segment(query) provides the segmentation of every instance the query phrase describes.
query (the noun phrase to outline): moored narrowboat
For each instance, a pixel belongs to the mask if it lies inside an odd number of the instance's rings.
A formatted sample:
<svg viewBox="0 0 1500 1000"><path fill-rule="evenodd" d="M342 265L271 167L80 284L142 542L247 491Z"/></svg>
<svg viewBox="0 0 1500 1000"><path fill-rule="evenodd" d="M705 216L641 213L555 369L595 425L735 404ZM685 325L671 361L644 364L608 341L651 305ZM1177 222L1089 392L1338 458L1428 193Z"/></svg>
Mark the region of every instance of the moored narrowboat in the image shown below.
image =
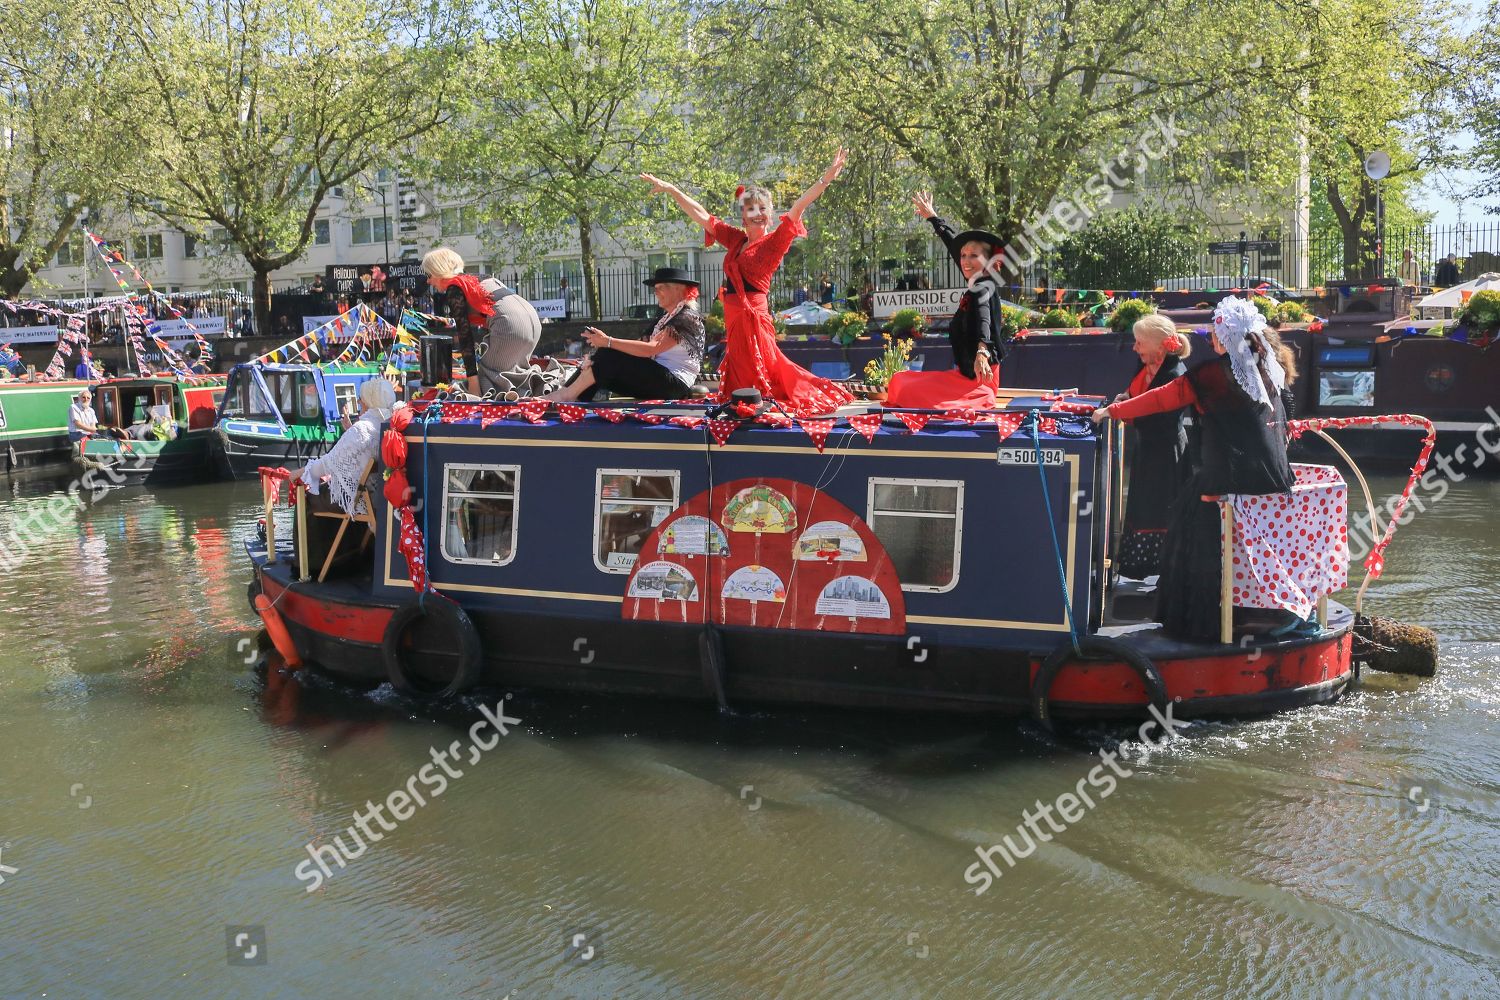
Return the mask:
<svg viewBox="0 0 1500 1000"><path fill-rule="evenodd" d="M49 381L6 380L0 383L0 459L8 470L69 460L71 452L67 431L69 410L75 395L83 389L92 389L93 383L79 380Z"/></svg>
<svg viewBox="0 0 1500 1000"><path fill-rule="evenodd" d="M361 383L381 374L376 365L348 365L256 362L237 365L229 372L223 400L214 419L216 461L222 473L233 479L254 479L260 466L300 465L322 454L340 435L340 416L354 406Z"/></svg>
<svg viewBox="0 0 1500 1000"><path fill-rule="evenodd" d="M94 407L101 428L109 432L83 440L75 462L84 468L113 471L108 479L117 485L154 484L200 480L211 477L210 446L214 417L222 400L225 383L223 376L208 375L189 377L153 377L108 379L94 388Z"/></svg>
<svg viewBox="0 0 1500 1000"><path fill-rule="evenodd" d="M266 470L268 504L264 535L247 543L258 606L289 657L351 681L447 695L481 684L703 699L725 706L814 704L907 710L1119 716L1172 705L1179 716L1252 713L1332 700L1352 682L1353 613L1320 593L1320 629L1311 635L1211 643L1178 641L1129 611L1112 581L1111 550L1117 492L1114 434L1101 434L1084 414L1096 401L1021 396L984 415L845 409L831 419L793 421L773 412L719 412L697 404L565 407L549 417L539 400L510 406L443 402L398 413L383 449L389 481L370 480L369 526L313 506L298 489L292 538L278 537L274 504L284 472ZM1304 488L1327 500L1344 487L1336 471L1310 471Z"/></svg>

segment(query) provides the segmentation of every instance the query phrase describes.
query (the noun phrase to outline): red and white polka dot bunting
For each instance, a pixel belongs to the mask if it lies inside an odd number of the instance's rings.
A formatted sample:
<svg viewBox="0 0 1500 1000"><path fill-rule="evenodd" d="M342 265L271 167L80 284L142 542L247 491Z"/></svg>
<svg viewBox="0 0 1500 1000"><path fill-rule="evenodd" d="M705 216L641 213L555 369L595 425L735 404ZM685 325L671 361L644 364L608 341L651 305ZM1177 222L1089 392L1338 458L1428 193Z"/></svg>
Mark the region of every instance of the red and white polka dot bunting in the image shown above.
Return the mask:
<svg viewBox="0 0 1500 1000"><path fill-rule="evenodd" d="M866 442L872 442L880 427L882 418L879 413L870 413L866 414L859 414L848 417L848 424L865 438Z"/></svg>
<svg viewBox="0 0 1500 1000"><path fill-rule="evenodd" d="M517 404L516 410L522 418L533 424L542 422L550 404L546 399L528 399Z"/></svg>
<svg viewBox="0 0 1500 1000"><path fill-rule="evenodd" d="M705 417L693 415L678 415L670 418L668 422L674 425L683 427L689 429L696 429L702 426L706 421Z"/></svg>
<svg viewBox="0 0 1500 1000"><path fill-rule="evenodd" d="M600 408L595 411L597 414L608 422L616 424L620 423L626 419L629 414L634 411L624 409L612 408Z"/></svg>
<svg viewBox="0 0 1500 1000"><path fill-rule="evenodd" d="M813 441L819 452L823 451L828 437L834 424L834 419L799 418L797 422Z"/></svg>
<svg viewBox="0 0 1500 1000"><path fill-rule="evenodd" d="M579 422L583 420L587 412L584 407L573 404L565 403L559 405L558 409L560 418L563 423L570 424Z"/></svg>
<svg viewBox="0 0 1500 1000"><path fill-rule="evenodd" d="M914 434L918 433L924 429L930 419L930 414L918 414L901 412L896 415L908 429L910 433Z"/></svg>
<svg viewBox="0 0 1500 1000"><path fill-rule="evenodd" d="M709 431L717 445L724 446L734 431L739 425L737 421L730 419L722 419L714 418L708 420Z"/></svg>

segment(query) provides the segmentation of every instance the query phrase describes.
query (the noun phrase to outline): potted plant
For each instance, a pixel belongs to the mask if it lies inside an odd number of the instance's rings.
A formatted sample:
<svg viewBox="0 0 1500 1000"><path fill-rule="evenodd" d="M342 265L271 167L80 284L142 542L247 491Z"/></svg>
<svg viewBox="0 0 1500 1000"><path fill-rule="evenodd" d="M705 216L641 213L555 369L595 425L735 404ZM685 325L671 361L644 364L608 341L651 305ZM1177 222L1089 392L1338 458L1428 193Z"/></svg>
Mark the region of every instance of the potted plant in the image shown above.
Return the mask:
<svg viewBox="0 0 1500 1000"><path fill-rule="evenodd" d="M1079 316L1071 310L1059 306L1054 306L1046 310L1037 326L1041 329L1070 329L1077 328L1080 323Z"/></svg>
<svg viewBox="0 0 1500 1000"><path fill-rule="evenodd" d="M1500 332L1500 290L1481 290L1472 294L1457 318L1468 330L1471 343L1478 341L1482 344L1486 344Z"/></svg>
<svg viewBox="0 0 1500 1000"><path fill-rule="evenodd" d="M868 318L864 313L853 311L844 311L824 321L820 329L833 341L847 347L857 339L865 330Z"/></svg>
<svg viewBox="0 0 1500 1000"><path fill-rule="evenodd" d="M1108 325L1111 330L1117 333L1126 333L1131 331L1135 323L1146 316L1156 313L1157 309L1154 303L1144 299L1126 299L1118 305L1114 311L1109 315Z"/></svg>
<svg viewBox="0 0 1500 1000"><path fill-rule="evenodd" d="M1305 305L1299 302L1291 301L1285 301L1280 303L1275 312L1275 318L1284 323L1301 323L1306 321L1311 314Z"/></svg>
<svg viewBox="0 0 1500 1000"><path fill-rule="evenodd" d="M895 312L890 319L890 330L892 335L898 338L912 339L923 336L927 330L928 326L925 316L918 310L914 308L904 308Z"/></svg>
<svg viewBox="0 0 1500 1000"><path fill-rule="evenodd" d="M872 388L867 394L870 399L882 400L886 398L888 384L894 375L908 369L912 345L912 340L893 338L891 334L887 333L882 336L886 346L879 357L868 362L864 370L865 381Z"/></svg>
<svg viewBox="0 0 1500 1000"><path fill-rule="evenodd" d="M1042 315L1033 310L1009 305L1001 305L1001 311L1002 339L1009 340L1015 337L1033 321Z"/></svg>

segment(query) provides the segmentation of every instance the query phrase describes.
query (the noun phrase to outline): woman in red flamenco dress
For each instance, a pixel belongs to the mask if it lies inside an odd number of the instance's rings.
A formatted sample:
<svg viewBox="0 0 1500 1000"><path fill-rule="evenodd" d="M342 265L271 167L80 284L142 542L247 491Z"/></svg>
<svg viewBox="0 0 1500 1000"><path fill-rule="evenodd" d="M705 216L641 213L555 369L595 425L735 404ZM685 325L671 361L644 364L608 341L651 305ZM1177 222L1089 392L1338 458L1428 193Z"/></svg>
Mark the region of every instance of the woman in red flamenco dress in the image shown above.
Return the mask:
<svg viewBox="0 0 1500 1000"><path fill-rule="evenodd" d="M938 410L995 408L1000 362L1007 347L1000 307L1000 288L989 266L991 259L1001 252L1001 241L994 234L977 229L956 234L952 226L936 214L931 195L919 191L912 199L918 217L929 221L969 284L950 323L949 334L954 354L955 368L947 371L909 371L896 374L889 382L886 406Z"/></svg>
<svg viewBox="0 0 1500 1000"><path fill-rule="evenodd" d="M792 206L773 230L771 192L761 187L743 188L736 194L743 228L735 227L708 213L700 204L673 185L648 174L641 175L655 193L668 193L690 219L705 230L705 245L721 244L726 250L722 296L725 315L725 353L720 368L720 395L726 400L735 389L756 388L765 399L775 399L796 415L827 414L853 398L850 392L835 383L813 375L787 358L778 347L767 299L772 278L795 238L806 234L801 215L841 173L846 161L845 151L840 149L831 167Z"/></svg>

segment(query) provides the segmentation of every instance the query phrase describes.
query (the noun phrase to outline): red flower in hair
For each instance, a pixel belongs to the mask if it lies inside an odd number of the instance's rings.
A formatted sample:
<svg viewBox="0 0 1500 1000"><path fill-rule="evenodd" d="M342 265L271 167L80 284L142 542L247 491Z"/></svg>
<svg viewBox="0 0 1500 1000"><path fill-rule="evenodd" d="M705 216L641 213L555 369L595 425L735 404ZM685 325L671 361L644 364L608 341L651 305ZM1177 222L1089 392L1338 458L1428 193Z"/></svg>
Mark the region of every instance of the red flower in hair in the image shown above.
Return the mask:
<svg viewBox="0 0 1500 1000"><path fill-rule="evenodd" d="M1180 338L1176 333L1165 335L1163 341L1163 345L1166 351L1170 353L1174 353L1180 350L1182 346L1182 342Z"/></svg>

